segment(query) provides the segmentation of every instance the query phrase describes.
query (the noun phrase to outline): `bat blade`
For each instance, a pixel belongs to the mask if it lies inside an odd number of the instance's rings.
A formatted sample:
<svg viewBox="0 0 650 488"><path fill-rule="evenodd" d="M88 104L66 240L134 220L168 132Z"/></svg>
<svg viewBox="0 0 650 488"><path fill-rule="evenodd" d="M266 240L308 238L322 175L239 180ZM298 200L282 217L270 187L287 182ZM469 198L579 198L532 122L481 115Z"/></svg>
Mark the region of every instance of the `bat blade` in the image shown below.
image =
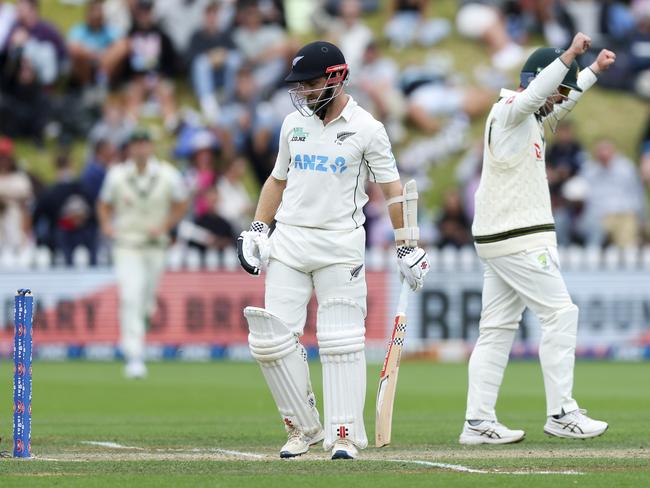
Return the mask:
<svg viewBox="0 0 650 488"><path fill-rule="evenodd" d="M406 331L406 316L403 312L396 316L392 334L388 346L383 366L380 375L380 379L377 394L376 410L375 443L376 447L382 447L388 445L391 440L392 421L394 402L398 377L400 360Z"/></svg>

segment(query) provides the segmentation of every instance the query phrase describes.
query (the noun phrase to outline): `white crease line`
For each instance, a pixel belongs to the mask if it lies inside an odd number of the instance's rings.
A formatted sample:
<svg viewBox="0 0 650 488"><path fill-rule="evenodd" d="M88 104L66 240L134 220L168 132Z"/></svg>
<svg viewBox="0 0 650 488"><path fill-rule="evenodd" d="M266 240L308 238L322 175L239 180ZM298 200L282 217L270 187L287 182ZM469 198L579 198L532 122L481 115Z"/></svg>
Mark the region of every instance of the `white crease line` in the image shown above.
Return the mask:
<svg viewBox="0 0 650 488"><path fill-rule="evenodd" d="M57 462L87 462L87 460L83 459L73 459L57 458L53 458L37 456L33 456L32 459L40 461Z"/></svg>
<svg viewBox="0 0 650 488"><path fill-rule="evenodd" d="M395 462L420 465L461 472L479 474L495 474L518 475L532 475L536 474L549 475L582 475L585 473L574 471L508 471L486 470L470 468L462 465L425 461L413 460L387 459L390 462Z"/></svg>
<svg viewBox="0 0 650 488"><path fill-rule="evenodd" d="M208 451L226 454L235 455L252 458L259 459L263 459L267 457L264 455L253 453L243 452L234 450L220 449L216 449L210 450Z"/></svg>
<svg viewBox="0 0 650 488"><path fill-rule="evenodd" d="M176 449L170 448L168 449L162 448L152 449L151 452L174 452L203 453L207 454L214 453L230 455L258 459L263 459L267 456L259 454L234 450L216 448L212 449L201 449L197 448L191 449L184 448ZM130 449L134 450L147 451L147 449L145 448L133 446L127 446L113 442L93 441L81 441L82 444L118 449Z"/></svg>
<svg viewBox="0 0 650 488"><path fill-rule="evenodd" d="M133 446L127 446L117 443L113 442L95 441L81 441L81 444L92 445L102 447L117 449L145 450L144 448Z"/></svg>
<svg viewBox="0 0 650 488"><path fill-rule="evenodd" d="M159 448L154 450L157 452L168 452L187 453L208 454L213 453L224 454L249 458L260 459L264 459L268 457L261 454L224 449L216 448L210 448L206 449L194 448L193 449L181 448L174 449L174 448Z"/></svg>

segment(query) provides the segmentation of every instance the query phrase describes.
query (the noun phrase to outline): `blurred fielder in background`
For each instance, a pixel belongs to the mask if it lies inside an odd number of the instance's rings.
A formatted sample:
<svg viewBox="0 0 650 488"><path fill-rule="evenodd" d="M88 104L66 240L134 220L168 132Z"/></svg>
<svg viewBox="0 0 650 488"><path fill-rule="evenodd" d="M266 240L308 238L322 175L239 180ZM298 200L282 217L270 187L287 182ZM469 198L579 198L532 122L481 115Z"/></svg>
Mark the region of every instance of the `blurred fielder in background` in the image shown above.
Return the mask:
<svg viewBox="0 0 650 488"><path fill-rule="evenodd" d="M180 174L172 165L155 157L150 135L145 129L138 129L131 134L128 151L130 158L124 163L113 166L109 171L101 189L98 206L98 214L102 231L107 237L114 240L113 257L119 291L120 309L121 347L126 360L125 375L129 378L143 378L147 372L144 362L145 334L147 326L156 308L156 289L165 264L165 252L170 240L169 233L183 217L187 209L187 193Z"/></svg>
<svg viewBox="0 0 650 488"><path fill-rule="evenodd" d="M554 223L545 168L544 121L553 127L574 106L581 94L596 82L598 73L608 69L615 61L614 52L602 50L594 63L581 72L575 59L590 47L591 39L579 32L568 49L540 48L532 54L522 68L520 86L517 92L503 89L486 122L483 166L480 184L475 196L476 211L472 230L477 251L484 264L484 279L479 337L469 362L469 383L466 420L460 439L461 444L500 444L522 441L525 431L509 429L497 421L495 406L504 371L523 311L527 306L538 315L542 327L539 351L545 386L548 418L543 431L557 437L586 438L602 435L608 427L607 423L589 418L572 397L574 363L579 310L572 302L560 272Z"/></svg>
<svg viewBox="0 0 650 488"><path fill-rule="evenodd" d="M245 314L249 323L249 344L253 356L259 363L288 432L288 440L281 450L280 457L293 457L306 453L311 445L324 439L324 448L331 451L333 460L356 458L359 449L368 446L363 416L366 387L365 341L366 289L364 264L365 240L363 205L369 200L364 187L368 179L379 184L387 201L397 241L397 259L402 279L406 279L413 290L421 289L424 275L429 271L426 253L421 248L403 246L404 241L416 242L418 233L417 222L404 226L402 205L409 201L416 204L417 193L404 196L396 164L384 126L358 105L344 90L349 74L343 54L335 45L325 42L315 42L305 46L297 53L286 81L298 84L289 92L296 110L286 117L282 126L279 151L274 169L262 188L253 224L238 239L239 256L243 269L257 276L268 261L264 309L246 307ZM317 336L323 369L324 427L320 421L310 382L306 353L299 340L305 326L306 308L314 289L318 300ZM269 227L275 218L277 226L269 237Z"/></svg>

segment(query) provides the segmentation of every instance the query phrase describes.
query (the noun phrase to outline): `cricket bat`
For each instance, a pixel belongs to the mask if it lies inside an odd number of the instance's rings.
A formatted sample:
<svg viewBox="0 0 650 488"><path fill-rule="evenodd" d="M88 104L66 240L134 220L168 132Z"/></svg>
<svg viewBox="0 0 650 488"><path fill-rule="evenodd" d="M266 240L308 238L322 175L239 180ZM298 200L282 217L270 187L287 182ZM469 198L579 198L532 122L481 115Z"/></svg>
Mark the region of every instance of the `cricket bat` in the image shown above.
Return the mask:
<svg viewBox="0 0 650 488"><path fill-rule="evenodd" d="M400 295L392 334L388 345L384 362L380 375L380 379L377 393L376 410L375 441L376 448L388 445L391 440L392 418L400 361L402 351L404 343L407 322L406 311L410 289L408 283L404 279Z"/></svg>

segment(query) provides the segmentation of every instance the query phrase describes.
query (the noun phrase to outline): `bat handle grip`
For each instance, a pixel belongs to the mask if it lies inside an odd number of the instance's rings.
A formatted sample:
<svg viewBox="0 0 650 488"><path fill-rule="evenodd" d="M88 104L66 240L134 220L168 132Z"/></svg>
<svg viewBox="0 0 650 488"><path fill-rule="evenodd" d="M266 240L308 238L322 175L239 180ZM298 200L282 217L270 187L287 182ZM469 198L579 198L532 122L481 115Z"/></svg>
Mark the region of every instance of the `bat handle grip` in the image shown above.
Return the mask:
<svg viewBox="0 0 650 488"><path fill-rule="evenodd" d="M409 285L405 279L402 283L399 298L397 309L397 315L405 315L406 310L407 308L409 295L411 290Z"/></svg>

